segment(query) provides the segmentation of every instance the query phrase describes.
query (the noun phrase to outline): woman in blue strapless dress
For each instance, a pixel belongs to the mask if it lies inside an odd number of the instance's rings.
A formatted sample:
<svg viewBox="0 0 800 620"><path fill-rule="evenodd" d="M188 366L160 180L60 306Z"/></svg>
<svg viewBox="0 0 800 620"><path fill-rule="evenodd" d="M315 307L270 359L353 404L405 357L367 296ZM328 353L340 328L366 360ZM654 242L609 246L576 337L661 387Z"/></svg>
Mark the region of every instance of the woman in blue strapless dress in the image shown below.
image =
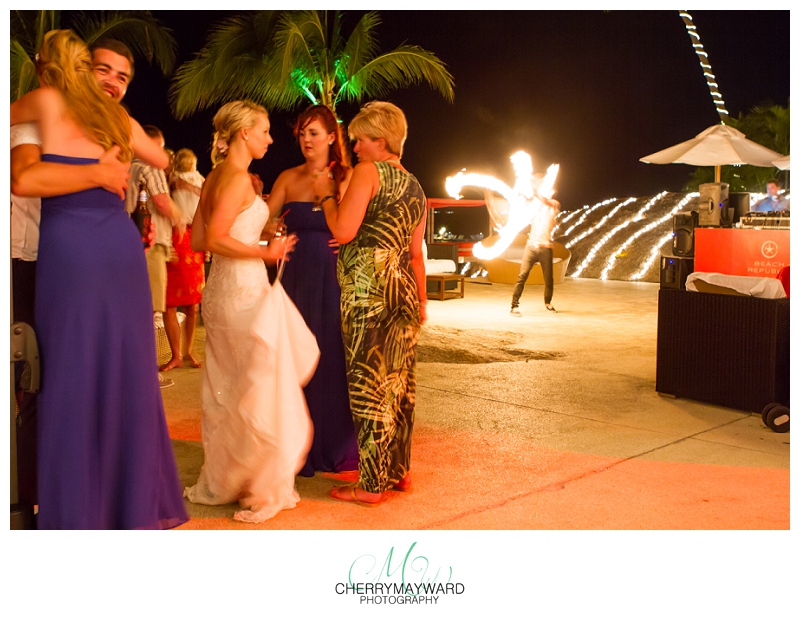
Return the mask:
<svg viewBox="0 0 800 620"><path fill-rule="evenodd" d="M123 200L102 188L43 199L36 287L38 301L35 318L43 378L39 397L38 524L39 529L169 529L188 521L167 428L157 377L150 291L141 236L125 211ZM11 105L11 122L38 121L42 134L43 161L79 166L93 163L111 143L120 148L124 159L132 153L154 165L166 165L168 160L145 135L138 124L96 87L86 46L68 30L48 32L40 52L41 83L46 84ZM76 73L72 81L49 80L48 63L58 66L57 72ZM92 107L88 116L72 110L70 103L78 95ZM79 92L65 96L66 84ZM114 139L127 131L129 142Z"/></svg>
<svg viewBox="0 0 800 620"><path fill-rule="evenodd" d="M358 469L358 450L348 393L344 350L341 331L340 290L336 274L338 246L334 242L322 211L314 206L312 184L313 174L328 174L331 161L336 163L331 170L338 180L340 194L344 192L351 172L343 150L337 121L330 109L321 105L315 105L302 112L295 125L295 134L307 163L285 171L278 177L267 201L273 218L282 214L287 231L298 236L291 260L286 263L282 278L283 287L295 304L319 343L320 359L315 374L304 390L314 428L313 443L300 475L312 477L315 471L330 472L352 471Z"/></svg>

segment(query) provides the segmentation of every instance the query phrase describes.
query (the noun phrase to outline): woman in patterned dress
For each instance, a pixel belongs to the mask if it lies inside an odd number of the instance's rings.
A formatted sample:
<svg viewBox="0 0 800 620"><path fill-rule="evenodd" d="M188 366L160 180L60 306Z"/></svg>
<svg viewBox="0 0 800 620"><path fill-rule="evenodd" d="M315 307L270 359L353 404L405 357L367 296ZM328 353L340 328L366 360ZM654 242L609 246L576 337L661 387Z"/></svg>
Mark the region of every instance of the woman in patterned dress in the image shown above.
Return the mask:
<svg viewBox="0 0 800 620"><path fill-rule="evenodd" d="M331 498L367 506L379 505L388 489L410 490L410 449L415 400L415 352L421 324L426 320L425 276L422 249L425 226L426 200L419 182L399 163L408 129L405 116L397 106L386 102L372 102L365 105L351 123L348 132L359 160L347 190L340 202L336 200L331 174L319 174L313 183L317 202L323 209L330 230L341 245L337 268L339 282L342 290L341 309L350 401L359 444L359 480L353 485L334 487L329 494Z"/></svg>

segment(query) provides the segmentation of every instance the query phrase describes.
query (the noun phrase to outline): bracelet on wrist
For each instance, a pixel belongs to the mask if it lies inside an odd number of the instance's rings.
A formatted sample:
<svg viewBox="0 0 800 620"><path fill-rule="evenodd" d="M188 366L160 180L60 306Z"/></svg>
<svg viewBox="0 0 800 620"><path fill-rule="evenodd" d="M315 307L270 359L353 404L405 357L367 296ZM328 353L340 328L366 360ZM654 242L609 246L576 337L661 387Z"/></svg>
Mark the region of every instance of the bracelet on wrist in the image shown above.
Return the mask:
<svg viewBox="0 0 800 620"><path fill-rule="evenodd" d="M315 204L316 207L321 207L326 201L331 199L335 200L337 198L333 195L327 195L320 200L316 203Z"/></svg>

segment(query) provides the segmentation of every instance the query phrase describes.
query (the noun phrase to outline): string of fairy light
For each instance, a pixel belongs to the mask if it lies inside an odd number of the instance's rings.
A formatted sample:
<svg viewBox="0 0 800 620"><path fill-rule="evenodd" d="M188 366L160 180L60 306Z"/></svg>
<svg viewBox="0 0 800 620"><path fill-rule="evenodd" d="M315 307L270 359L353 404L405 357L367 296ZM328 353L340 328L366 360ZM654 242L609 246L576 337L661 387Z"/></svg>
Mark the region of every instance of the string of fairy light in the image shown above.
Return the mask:
<svg viewBox="0 0 800 620"><path fill-rule="evenodd" d="M556 224L551 234L551 238L555 238L558 231L562 225L567 223L577 216L585 212L592 207L585 205L582 207L568 212L560 211L556 217Z"/></svg>
<svg viewBox="0 0 800 620"><path fill-rule="evenodd" d="M646 275L652 265L660 256L662 247L669 241L673 239L674 233L672 230L662 236L656 243L651 250L650 254L641 266L640 270L631 276L631 280L640 280ZM645 230L642 233L647 231L662 223L672 218L675 214L684 209L688 202L700 195L697 193L689 193L686 197L677 204L670 213L655 222Z"/></svg>
<svg viewBox="0 0 800 620"><path fill-rule="evenodd" d="M610 198L595 204L587 210L584 210L578 220L563 233L564 236L568 236L572 231L583 223L589 215L598 209L613 203L617 201L617 198Z"/></svg>
<svg viewBox="0 0 800 620"><path fill-rule="evenodd" d="M692 45L698 58L714 104L723 125L729 116L728 112L716 81L716 76L713 74L708 55L703 45L700 41L700 37L695 26L691 15L686 11L679 11L680 16L692 41Z"/></svg>
<svg viewBox="0 0 800 620"><path fill-rule="evenodd" d="M670 242L674 236L671 225L672 219L678 211L692 209L690 202L700 196L697 192L688 193L666 213L632 234L615 248L603 251L618 233L635 223L646 219L647 215L669 193L664 191L648 199L645 205L632 216L620 221L620 217L625 217L622 209L640 198L629 198L615 205L618 199L612 198L590 206L586 205L576 210L562 212L557 216L558 226L575 221L567 233L557 234L555 227L551 238L559 239L568 250L591 234L600 232L606 227L611 227L588 251L577 268L569 277L578 277L596 260L605 260L599 279L608 280L613 272L616 279L636 281L646 278L661 254L669 251L664 246ZM642 236L660 227L666 229L651 247L631 251ZM597 214L598 221L573 237L569 235L592 214L604 207L609 209L604 215ZM631 264L632 255L640 256L644 250L648 256L639 264ZM767 195L759 193L750 193L750 206ZM471 277L486 275L486 269L473 272ZM465 263L462 273L470 271L471 263ZM783 195L790 200L790 193L784 190Z"/></svg>
<svg viewBox="0 0 800 620"><path fill-rule="evenodd" d="M679 14L691 39L692 46L697 56L713 102L722 124L730 117L710 63L709 57L702 43L696 26L690 13L682 10ZM608 256L599 279L606 280L619 259L627 255L627 249L643 235L668 222L692 200L700 195L695 192L687 194L669 213L649 223L632 234ZM637 214L615 225L590 248L580 265L570 276L577 277L590 265L603 247L607 245L616 234L635 222L641 221L649 210L666 195L665 191L652 197ZM590 206L586 205L579 209L557 215L556 224L551 234L552 239L567 237L588 219L597 210L617 202L618 198L611 198ZM482 175L467 174L463 171L456 176L460 186L471 184L489 189L509 198L513 190L495 178ZM636 272L628 277L632 280L640 280L646 275L661 253L663 248L674 236L670 229L660 237L650 249L647 257ZM631 197L615 206L595 224L575 237L566 241L564 245L568 249L612 222L615 215L625 206L637 199ZM762 198L763 194L750 193L750 206ZM560 229L574 220L564 233L559 233ZM459 194L448 191L452 196Z"/></svg>
<svg viewBox="0 0 800 620"><path fill-rule="evenodd" d="M580 275L593 260L601 248L605 246L616 233L633 223L642 220L646 212L650 210L653 205L665 196L668 192L661 192L652 198L633 216L614 227L599 240L589 251L583 261L572 275L572 277L579 277Z"/></svg>
<svg viewBox="0 0 800 620"><path fill-rule="evenodd" d="M599 229L623 207L635 201L635 198L630 198L625 201L617 205L596 224L565 244L565 247L569 248L579 242L590 234Z"/></svg>
<svg viewBox="0 0 800 620"><path fill-rule="evenodd" d="M672 221L673 216L679 211L691 200L698 197L699 193L695 192L691 192L684 197L674 208L665 215L642 228L632 235L620 246L615 251L610 254L605 267L601 273L600 279L604 280L608 279L608 274L614 267L618 256L622 255L639 237L668 221ZM654 259L655 252L662 246L656 244L658 247L653 249L640 270L645 272ZM663 197L666 193L665 192L657 196Z"/></svg>

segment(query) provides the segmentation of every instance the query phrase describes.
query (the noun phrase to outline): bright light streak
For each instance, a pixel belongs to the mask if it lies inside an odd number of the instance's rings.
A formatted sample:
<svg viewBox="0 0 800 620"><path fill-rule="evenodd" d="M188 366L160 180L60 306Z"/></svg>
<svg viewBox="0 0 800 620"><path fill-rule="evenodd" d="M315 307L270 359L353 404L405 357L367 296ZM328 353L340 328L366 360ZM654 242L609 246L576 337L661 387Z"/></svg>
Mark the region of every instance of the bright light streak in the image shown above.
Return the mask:
<svg viewBox="0 0 800 620"><path fill-rule="evenodd" d="M641 220L646 212L658 201L668 193L664 191L651 198L636 214L627 220L616 226L600 239L591 249L583 261L572 275L572 277L578 277L582 272L592 261L601 248L619 231L625 228L632 223Z"/></svg>
<svg viewBox="0 0 800 620"><path fill-rule="evenodd" d="M632 197L617 205L596 224L565 244L565 248L570 248L576 243L577 243L596 230L600 228L623 207L637 199Z"/></svg>
<svg viewBox="0 0 800 620"><path fill-rule="evenodd" d="M554 229L554 233L561 225L569 222L573 218L590 208L588 205L585 205L579 209L570 212L565 215L564 212L560 212L557 217L557 219L563 215L564 216L556 227Z"/></svg>
<svg viewBox="0 0 800 620"><path fill-rule="evenodd" d="M652 249L649 256L639 271L631 275L630 280L639 280L644 277L652 264L661 254L661 248L669 241L673 238L674 234L672 231L662 236L662 238L658 240Z"/></svg>
<svg viewBox="0 0 800 620"><path fill-rule="evenodd" d="M722 123L724 123L724 117L730 115L726 109L719 93L714 92L714 89L719 87L711 81L716 78L710 73L711 67L708 60L708 54L704 51L704 47L700 42L699 34L696 32L697 28L694 24L691 14L686 11L679 11L679 15L684 23L688 33L692 42L692 46L698 57L700 65L704 72L714 104ZM715 96L721 100L714 100Z"/></svg>
<svg viewBox="0 0 800 620"><path fill-rule="evenodd" d="M652 222L635 233L613 252L611 254L604 269L600 275L600 279L606 280L609 273L616 263L617 256L626 251L631 244L642 235L669 220L671 220L675 213L681 210L691 200L699 196L698 192L693 192L686 195L672 210L662 217ZM664 192L657 197L662 197L667 193Z"/></svg>
<svg viewBox="0 0 800 620"><path fill-rule="evenodd" d="M477 173L467 173L463 170L445 180L445 188L450 197L461 199L461 190L466 186L480 187L498 193L506 199L509 205L508 219L504 226L497 230L499 238L490 248L479 242L473 245L473 254L476 258L487 260L497 257L509 247L516 237L532 220L536 209L545 207L538 197L534 195L533 182L533 168L530 156L521 150L510 157L516 177L513 189L503 182L491 176ZM559 169L559 164L552 164L537 188L537 195L550 199L554 193L554 185Z"/></svg>
<svg viewBox="0 0 800 620"><path fill-rule="evenodd" d="M549 166L544 178L539 186L537 192L538 196L550 199L555 194L554 186L560 167L558 164L553 164Z"/></svg>
<svg viewBox="0 0 800 620"><path fill-rule="evenodd" d="M445 184L445 188L449 196L458 199L462 199L461 192L463 187L469 186L485 188L498 193L510 202L516 199L517 195L503 182L491 176L477 173L467 173L462 170L452 177L447 177Z"/></svg>
<svg viewBox="0 0 800 620"><path fill-rule="evenodd" d="M616 198L611 198L596 204L590 208L564 233L564 236L568 236L573 230L585 221L589 214L590 214L600 207L610 204L616 201Z"/></svg>

